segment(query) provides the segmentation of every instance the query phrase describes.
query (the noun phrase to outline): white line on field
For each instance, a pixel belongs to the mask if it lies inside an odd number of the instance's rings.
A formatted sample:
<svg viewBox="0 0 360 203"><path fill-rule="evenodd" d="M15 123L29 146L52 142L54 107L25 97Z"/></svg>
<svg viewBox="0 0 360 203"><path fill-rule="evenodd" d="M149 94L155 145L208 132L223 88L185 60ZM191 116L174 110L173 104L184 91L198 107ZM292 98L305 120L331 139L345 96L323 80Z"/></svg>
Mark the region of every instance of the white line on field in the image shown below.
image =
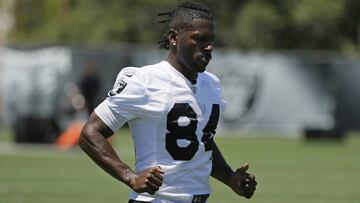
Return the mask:
<svg viewBox="0 0 360 203"><path fill-rule="evenodd" d="M55 145L49 144L27 144L5 143L0 143L0 155L14 156L25 157L31 157L54 158L60 158L64 157L69 158L83 158L87 156L78 146L72 147L74 148L64 150L59 148ZM131 151L126 149L119 150L115 148L120 156L132 156Z"/></svg>

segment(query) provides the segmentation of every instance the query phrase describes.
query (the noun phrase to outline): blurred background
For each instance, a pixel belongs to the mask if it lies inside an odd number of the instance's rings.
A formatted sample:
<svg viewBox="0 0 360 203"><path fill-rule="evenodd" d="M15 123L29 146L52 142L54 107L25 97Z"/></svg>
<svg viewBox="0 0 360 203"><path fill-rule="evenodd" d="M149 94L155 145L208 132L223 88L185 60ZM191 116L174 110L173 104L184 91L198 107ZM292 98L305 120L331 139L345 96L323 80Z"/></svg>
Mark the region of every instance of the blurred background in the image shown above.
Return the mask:
<svg viewBox="0 0 360 203"><path fill-rule="evenodd" d="M211 9L216 21L216 35L214 56L207 69L221 78L223 95L229 105L223 114L218 131L218 142L229 162L235 167L248 160L259 180L258 194L250 202L358 202L360 198L360 161L356 154L360 153L360 43L360 0L203 0ZM0 202L98 202L104 200L108 202L126 202L128 189L101 172L77 147L77 139L82 126L94 108L104 99L111 88L119 71L126 66L142 66L166 59L166 51L158 49L157 43L166 30L168 25L158 23L157 13L170 10L183 1L167 0L0 0ZM125 134L111 140L119 153L129 164L133 163L132 146L128 130L124 127L119 134ZM228 189L213 180L214 193L209 202L236 202L240 200Z"/></svg>

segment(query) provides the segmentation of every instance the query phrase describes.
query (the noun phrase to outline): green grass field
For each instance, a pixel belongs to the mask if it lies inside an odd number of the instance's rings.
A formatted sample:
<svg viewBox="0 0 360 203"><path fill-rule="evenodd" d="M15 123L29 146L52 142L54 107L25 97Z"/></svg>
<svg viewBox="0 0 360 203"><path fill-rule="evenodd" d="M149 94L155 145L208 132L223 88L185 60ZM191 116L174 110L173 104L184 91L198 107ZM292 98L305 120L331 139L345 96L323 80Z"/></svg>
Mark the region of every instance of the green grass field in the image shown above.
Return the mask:
<svg viewBox="0 0 360 203"><path fill-rule="evenodd" d="M307 142L303 140L271 138L250 138L228 137L217 137L216 140L224 155L233 167L239 166L244 162L250 162L250 171L255 174L258 182L258 188L253 199L249 200L238 197L228 188L215 180L210 180L214 191L208 203L228 203L237 202L268 203L356 203L360 202L360 147L360 135L349 135L342 143L328 142ZM77 148L72 150L62 151L50 146L37 146L15 145L10 142L8 133L0 132L0 203L86 203L113 202L123 203L127 202L129 189L109 176L99 168ZM130 138L127 131L122 131L120 136L116 137L114 144L121 158L133 166L133 150Z"/></svg>

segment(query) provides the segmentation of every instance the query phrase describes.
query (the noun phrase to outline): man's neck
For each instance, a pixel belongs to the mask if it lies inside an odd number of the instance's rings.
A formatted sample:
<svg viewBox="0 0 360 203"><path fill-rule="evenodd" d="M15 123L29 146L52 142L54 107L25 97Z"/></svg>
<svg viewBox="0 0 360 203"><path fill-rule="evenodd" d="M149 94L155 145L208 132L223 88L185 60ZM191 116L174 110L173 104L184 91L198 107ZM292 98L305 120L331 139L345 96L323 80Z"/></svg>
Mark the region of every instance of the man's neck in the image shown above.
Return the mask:
<svg viewBox="0 0 360 203"><path fill-rule="evenodd" d="M186 78L193 84L196 84L196 82L198 74L197 72L194 72L185 67L185 65L184 65L178 61L175 57L172 57L172 55L169 55L167 62L171 65L177 70Z"/></svg>

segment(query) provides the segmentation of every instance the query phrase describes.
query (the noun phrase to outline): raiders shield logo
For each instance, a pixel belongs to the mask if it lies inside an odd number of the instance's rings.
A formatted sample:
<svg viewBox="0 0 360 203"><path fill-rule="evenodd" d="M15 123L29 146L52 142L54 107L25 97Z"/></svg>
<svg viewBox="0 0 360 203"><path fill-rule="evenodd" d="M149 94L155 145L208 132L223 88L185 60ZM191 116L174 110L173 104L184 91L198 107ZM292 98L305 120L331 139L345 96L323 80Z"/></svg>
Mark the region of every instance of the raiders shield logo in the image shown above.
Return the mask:
<svg viewBox="0 0 360 203"><path fill-rule="evenodd" d="M121 80L116 86L115 88L110 91L109 90L108 96L113 96L122 92L123 90L127 85L127 83L123 80Z"/></svg>

